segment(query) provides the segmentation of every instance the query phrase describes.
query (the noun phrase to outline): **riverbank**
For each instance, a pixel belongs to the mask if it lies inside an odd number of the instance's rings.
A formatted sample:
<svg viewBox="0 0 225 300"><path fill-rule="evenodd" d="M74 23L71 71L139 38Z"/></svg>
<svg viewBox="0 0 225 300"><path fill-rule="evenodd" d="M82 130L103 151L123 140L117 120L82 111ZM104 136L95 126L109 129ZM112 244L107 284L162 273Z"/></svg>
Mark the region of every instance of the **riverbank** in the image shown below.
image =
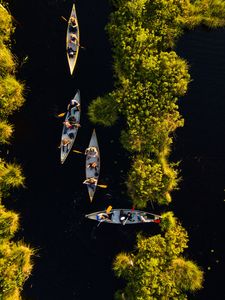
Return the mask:
<svg viewBox="0 0 225 300"><path fill-rule="evenodd" d="M20 229L19 224L20 215L17 213L7 209L7 202L10 201L11 193L14 189L23 187L25 182L21 166L13 162L7 162L7 149L10 145L13 136L14 126L9 121L9 117L21 108L24 102L23 91L24 93L24 84L18 81L15 76L17 68L17 62L15 57L12 53L10 49L14 27L11 15L4 6L0 5L0 17L1 21L0 26L0 89L0 142L2 148L0 162L0 253L1 257L0 266L0 283L1 281L0 298L3 300L17 300L21 299L21 293L24 284L31 273L32 267L31 258L34 254L34 250L28 246L21 240L15 238L16 234Z"/></svg>

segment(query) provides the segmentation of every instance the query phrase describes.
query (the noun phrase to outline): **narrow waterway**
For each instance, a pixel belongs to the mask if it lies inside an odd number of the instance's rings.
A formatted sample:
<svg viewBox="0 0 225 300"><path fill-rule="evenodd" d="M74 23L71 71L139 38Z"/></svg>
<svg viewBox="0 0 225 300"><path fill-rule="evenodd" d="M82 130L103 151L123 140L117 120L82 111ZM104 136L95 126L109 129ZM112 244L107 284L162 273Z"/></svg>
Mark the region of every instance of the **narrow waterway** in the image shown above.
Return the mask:
<svg viewBox="0 0 225 300"><path fill-rule="evenodd" d="M25 284L24 296L33 300L66 300L112 299L115 291L122 283L114 278L111 268L112 260L116 253L131 249L135 239L135 233L142 228L137 226L124 228L104 224L97 228L95 223L83 218L86 213L105 208L110 204L114 207L125 207L130 205L125 196L126 189L123 183L129 163L129 155L120 147L119 140L120 123L111 129L95 126L101 153L101 168L100 183L107 184L109 189L98 189L92 205L89 201L86 187L81 183L84 179L84 155L71 153L64 165L60 166L59 144L63 120L55 118L56 113L63 113L69 100L80 88L82 105L81 125L75 143L75 149L82 151L87 147L93 128L86 115L89 102L94 98L113 88L111 49L104 28L107 22L110 9L108 1L98 1L98 5L93 1L77 1L76 5L81 35L81 45L86 48L80 50L74 76L70 76L65 53L65 45L66 23L61 16L68 18L73 3L68 1L12 1L10 6L11 12L18 23L15 35L16 44L13 48L21 63L23 58L28 57L27 63L19 68L18 78L26 82L26 104L20 113L13 118L16 128L14 141L9 153L9 159L16 157L17 161L22 164L26 178L26 189L16 194L15 199L9 201L8 205L21 213L22 230L19 235L28 243L37 249L37 255L34 260L33 274ZM177 50L180 55L189 61L192 79L187 96L180 100L181 112L185 119L185 126L177 131L174 140L173 160L180 160L183 180L180 185L180 190L174 193L172 208L180 219L190 235L188 256L203 267L206 274L205 289L189 299L224 299L225 293L221 274L224 267L224 228L225 148L224 134L225 124L225 93L224 89L225 65L225 30L206 30L202 28L193 32L185 34L178 44ZM157 233L157 227L144 227L149 234Z"/></svg>

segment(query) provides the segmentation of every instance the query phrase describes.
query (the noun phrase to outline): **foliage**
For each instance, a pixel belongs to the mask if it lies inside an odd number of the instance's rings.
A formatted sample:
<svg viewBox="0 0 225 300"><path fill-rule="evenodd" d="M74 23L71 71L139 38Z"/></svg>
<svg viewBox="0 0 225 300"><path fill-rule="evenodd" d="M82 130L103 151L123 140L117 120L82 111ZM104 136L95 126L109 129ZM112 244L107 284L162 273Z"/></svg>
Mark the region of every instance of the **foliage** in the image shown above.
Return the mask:
<svg viewBox="0 0 225 300"><path fill-rule="evenodd" d="M128 275L129 271L128 271L133 265L132 255L131 255L124 253L119 253L116 257L116 258L113 264L113 268L118 277L122 276L126 278Z"/></svg>
<svg viewBox="0 0 225 300"><path fill-rule="evenodd" d="M6 196L12 188L17 188L25 185L24 184L25 179L22 173L22 169L21 168L18 164L12 163L7 163L2 160L0 162L0 191L1 195Z"/></svg>
<svg viewBox="0 0 225 300"><path fill-rule="evenodd" d="M191 29L202 24L206 26L214 28L221 27L225 26L225 4L224 0L196 0L188 4L188 8L185 15L179 17L179 21L182 25Z"/></svg>
<svg viewBox="0 0 225 300"><path fill-rule="evenodd" d="M19 226L19 216L15 212L9 211L8 212L2 204L0 206L0 300L21 300L21 293L22 287L25 281L30 274L32 269L31 257L35 251L21 242L14 243L12 239ZM24 91L24 84L16 80L15 76L15 70L17 66L16 59L11 52L9 47L11 35L14 31L14 27L12 23L12 17L4 7L7 3L4 1L0 1L0 144L9 144L9 140L12 135L14 127L8 121L8 116L15 112L23 105L24 101L23 95ZM0 158L0 200L10 195L10 190L24 185L24 178L21 167L15 163L8 163Z"/></svg>
<svg viewBox="0 0 225 300"><path fill-rule="evenodd" d="M133 200L134 205L139 208L143 208L147 206L147 202L150 201L154 202L157 201L163 203L165 202L164 191L165 193L165 187L163 183L163 176L162 166L149 158L148 157L139 155L136 158L131 167L131 169L128 175L128 179L127 183L128 191L130 195Z"/></svg>
<svg viewBox="0 0 225 300"><path fill-rule="evenodd" d="M3 42L9 41L10 37L14 30L14 27L12 22L12 18L11 16L6 9L6 8L1 5L0 6L0 40Z"/></svg>
<svg viewBox="0 0 225 300"><path fill-rule="evenodd" d="M0 122L0 144L8 144L11 137L14 129L13 125L9 124L8 121L4 121L6 120Z"/></svg>
<svg viewBox="0 0 225 300"><path fill-rule="evenodd" d="M171 268L171 272L173 272L176 277L176 284L181 290L194 292L202 288L203 277L203 273L196 264L191 261L188 261L181 257L180 258L174 259L172 262Z"/></svg>
<svg viewBox="0 0 225 300"><path fill-rule="evenodd" d="M93 123L97 123L104 126L111 126L116 122L117 118L117 106L113 98L113 94L108 94L103 97L99 97L93 101L90 105L88 109L88 114L90 119Z"/></svg>
<svg viewBox="0 0 225 300"><path fill-rule="evenodd" d="M6 210L1 204L0 207L0 243L2 243L4 239L8 239L12 237L13 237L14 233L18 230L19 222L18 224L19 220L18 214L17 214L14 212L10 211L6 211Z"/></svg>
<svg viewBox="0 0 225 300"><path fill-rule="evenodd" d="M170 192L177 188L179 180L178 176L178 172L175 168L174 164L169 164L165 158L161 160L154 159L150 159L148 155L140 154L135 156L132 163L131 168L128 174L127 184L128 192L132 200L134 205L138 208L146 208L149 201L158 203L162 205L169 204L171 201Z"/></svg>
<svg viewBox="0 0 225 300"><path fill-rule="evenodd" d="M15 65L16 67L15 60L15 59L12 54L10 50L3 44L1 45L0 46L0 75L1 77L6 75L7 73L11 73L15 71Z"/></svg>
<svg viewBox="0 0 225 300"><path fill-rule="evenodd" d="M32 266L30 259L33 254L33 250L26 246L20 243L16 244L16 243L5 242L2 244L0 244L0 283L1 287L0 292L0 299L7 299L7 295L9 294L15 293L18 289L21 290L24 282L30 274Z"/></svg>
<svg viewBox="0 0 225 300"><path fill-rule="evenodd" d="M129 254L124 253L118 255L114 261L113 266L115 273L119 277L126 278L127 284L122 292L117 292L117 298L120 299L138 300L169 299L187 299L186 292L195 292L201 288L203 279L203 274L197 265L190 261L186 260L181 255L187 246L187 235L185 231L171 212L169 215L171 220L170 226L165 231L164 236L159 234L151 237L145 237L140 234L137 237L137 244L135 253ZM174 230L182 234L175 234L177 238L174 238ZM133 260L131 264L123 263L130 260ZM176 252L171 251L172 248L177 248ZM121 260L121 255L123 259Z"/></svg>
<svg viewBox="0 0 225 300"><path fill-rule="evenodd" d="M15 79L15 77L11 75L7 75L3 78L0 77L0 116L1 116L5 117L10 115L19 109L24 103L23 93L24 91L24 86L22 83Z"/></svg>

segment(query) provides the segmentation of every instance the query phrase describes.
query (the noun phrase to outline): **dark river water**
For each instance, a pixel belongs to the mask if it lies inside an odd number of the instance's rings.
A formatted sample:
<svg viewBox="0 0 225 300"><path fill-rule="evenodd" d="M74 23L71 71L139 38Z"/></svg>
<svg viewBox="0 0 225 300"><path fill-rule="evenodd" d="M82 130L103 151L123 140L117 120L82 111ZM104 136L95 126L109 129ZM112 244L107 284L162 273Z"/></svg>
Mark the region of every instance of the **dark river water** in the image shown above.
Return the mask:
<svg viewBox="0 0 225 300"><path fill-rule="evenodd" d="M74 147L81 152L87 147L93 128L87 117L87 107L92 99L113 89L111 50L104 27L108 21L108 16L111 8L107 1L77 1L76 6L80 26L81 44L85 49L80 49L74 76L70 77L65 51L66 23L61 16L68 18L72 7L72 1L29 1L21 0L10 3L11 12L17 23L17 29L14 36L16 43L12 49L19 59L20 64L18 78L26 83L26 103L22 110L12 120L15 125L15 137L9 150L8 159L13 159L22 164L26 178L26 188L17 192L7 204L21 214L21 229L18 236L31 246L37 249L32 276L27 280L24 289L24 298L31 300L65 300L113 299L113 293L124 283L115 278L111 268L113 258L118 252L133 249L136 234L142 227L134 226L122 228L118 226L102 225L97 228L96 223L83 218L86 213L105 208L110 204L114 207L130 207L126 194L124 182L129 164L129 156L121 147L118 141L121 124L111 128L96 127L101 154L101 172L99 182L108 185L107 189L98 189L91 204L85 187L82 183L85 173L85 163L83 154L71 153L62 167L60 163L60 155L58 147L62 128L62 120L55 117L56 113L64 112L68 102L80 88L82 107L81 124ZM192 79L187 95L180 100L180 110L185 119L185 127L178 130L174 136L174 145L171 159L180 161L182 180L179 191L174 192L172 208L190 235L189 247L186 256L199 264L205 272L204 289L195 295L190 295L189 299L213 300L225 300L224 275L225 229L224 225L225 151L225 91L224 87L225 71L225 30L209 30L203 28L190 32L186 32L177 45L177 53L189 62ZM145 233L153 234L157 233L157 227L145 227ZM22 64L22 59L28 56L27 64Z"/></svg>

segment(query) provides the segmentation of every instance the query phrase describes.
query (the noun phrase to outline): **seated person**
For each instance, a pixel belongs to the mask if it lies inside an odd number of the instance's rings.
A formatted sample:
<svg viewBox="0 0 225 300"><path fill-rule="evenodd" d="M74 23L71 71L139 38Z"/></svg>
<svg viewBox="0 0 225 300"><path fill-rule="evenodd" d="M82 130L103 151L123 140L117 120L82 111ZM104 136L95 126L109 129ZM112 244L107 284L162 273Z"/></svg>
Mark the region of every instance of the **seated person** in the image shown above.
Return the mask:
<svg viewBox="0 0 225 300"><path fill-rule="evenodd" d="M98 154L97 148L95 147L90 147L85 150L85 155L87 155L91 157L96 157Z"/></svg>
<svg viewBox="0 0 225 300"><path fill-rule="evenodd" d="M72 15L69 21L69 31L72 32L76 32L77 30L77 19L73 16Z"/></svg>
<svg viewBox="0 0 225 300"><path fill-rule="evenodd" d="M85 179L83 183L85 184L96 185L97 183L97 179L93 177L89 177L91 178L87 178L86 181Z"/></svg>
<svg viewBox="0 0 225 300"><path fill-rule="evenodd" d="M72 33L70 36L70 43L76 44L77 41L78 43L78 39L76 35L76 34Z"/></svg>
<svg viewBox="0 0 225 300"><path fill-rule="evenodd" d="M67 51L70 58L74 57L75 53L75 51L71 48L73 47L68 47Z"/></svg>
<svg viewBox="0 0 225 300"><path fill-rule="evenodd" d="M62 123L64 124L66 128L71 129L75 126L73 125L67 120L66 120Z"/></svg>
<svg viewBox="0 0 225 300"><path fill-rule="evenodd" d="M97 213L96 219L101 222L102 221L108 220L111 221L111 219L112 213L106 214L108 213L99 213L98 215Z"/></svg>
<svg viewBox="0 0 225 300"><path fill-rule="evenodd" d="M123 210L120 211L120 216L119 218L121 223L124 225L126 224L127 220L131 221L132 219L132 213L130 212L126 213L125 214Z"/></svg>
<svg viewBox="0 0 225 300"><path fill-rule="evenodd" d="M97 171L97 163L96 162L92 162L88 164L87 167L87 168L94 169Z"/></svg>
<svg viewBox="0 0 225 300"><path fill-rule="evenodd" d="M71 111L74 107L75 108L74 111L80 111L80 104L76 99L72 99L68 105L67 107L67 111Z"/></svg>
<svg viewBox="0 0 225 300"><path fill-rule="evenodd" d="M64 147L70 144L71 142L72 141L68 138L63 138L59 147L59 148Z"/></svg>

